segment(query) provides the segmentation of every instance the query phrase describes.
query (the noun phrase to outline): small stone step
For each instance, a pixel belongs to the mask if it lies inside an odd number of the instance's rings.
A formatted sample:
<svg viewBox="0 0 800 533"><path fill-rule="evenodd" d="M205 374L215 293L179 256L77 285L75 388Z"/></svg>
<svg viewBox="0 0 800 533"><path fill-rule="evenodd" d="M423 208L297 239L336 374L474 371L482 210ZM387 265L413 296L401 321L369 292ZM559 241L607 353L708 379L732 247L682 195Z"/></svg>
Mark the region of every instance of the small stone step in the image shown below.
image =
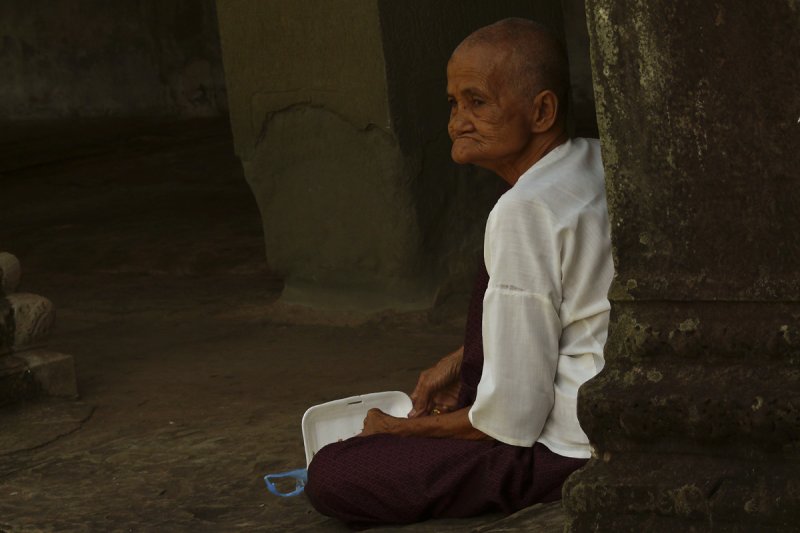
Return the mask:
<svg viewBox="0 0 800 533"><path fill-rule="evenodd" d="M28 351L0 356L0 406L38 397L47 396L74 398L78 397L76 376L73 357L69 355L42 349L33 349Z"/></svg>

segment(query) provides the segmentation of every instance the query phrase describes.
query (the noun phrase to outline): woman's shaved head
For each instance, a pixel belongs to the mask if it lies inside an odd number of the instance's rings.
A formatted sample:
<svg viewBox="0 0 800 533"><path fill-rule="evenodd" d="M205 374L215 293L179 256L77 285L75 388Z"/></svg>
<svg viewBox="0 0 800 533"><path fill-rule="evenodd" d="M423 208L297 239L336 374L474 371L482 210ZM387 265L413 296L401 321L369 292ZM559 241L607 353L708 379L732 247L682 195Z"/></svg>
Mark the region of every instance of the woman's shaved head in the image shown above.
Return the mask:
<svg viewBox="0 0 800 533"><path fill-rule="evenodd" d="M569 86L569 71L568 60L565 48L557 35L545 26L530 20L519 18L508 18L477 30L467 37L454 51L453 56L465 48L477 46L495 48L499 54L508 53L510 61L501 64L503 80L520 93L520 95L531 100L543 90L550 90L557 95L559 106L559 116L564 117L567 109Z"/></svg>

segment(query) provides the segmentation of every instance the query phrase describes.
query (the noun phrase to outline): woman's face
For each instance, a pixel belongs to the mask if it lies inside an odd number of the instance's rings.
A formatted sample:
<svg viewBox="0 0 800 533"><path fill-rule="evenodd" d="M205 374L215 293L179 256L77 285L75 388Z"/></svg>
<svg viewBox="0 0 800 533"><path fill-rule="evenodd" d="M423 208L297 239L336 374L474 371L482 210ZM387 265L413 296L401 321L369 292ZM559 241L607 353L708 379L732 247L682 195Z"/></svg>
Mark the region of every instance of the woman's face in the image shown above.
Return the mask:
<svg viewBox="0 0 800 533"><path fill-rule="evenodd" d="M452 142L451 155L454 161L462 164L471 163L497 172L507 166L514 166L524 155L532 140L530 103L521 98L504 74L503 64L509 60L510 53L500 51L495 47L472 45L457 49L447 66L447 89L450 112L448 131Z"/></svg>

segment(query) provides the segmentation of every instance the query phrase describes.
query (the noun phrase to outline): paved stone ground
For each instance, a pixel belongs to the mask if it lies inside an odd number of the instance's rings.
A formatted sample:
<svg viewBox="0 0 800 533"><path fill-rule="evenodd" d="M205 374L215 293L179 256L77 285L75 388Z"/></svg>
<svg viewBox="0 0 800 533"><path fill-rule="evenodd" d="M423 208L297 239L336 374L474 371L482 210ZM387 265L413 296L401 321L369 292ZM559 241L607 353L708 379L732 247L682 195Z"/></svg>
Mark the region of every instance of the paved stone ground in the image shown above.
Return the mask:
<svg viewBox="0 0 800 533"><path fill-rule="evenodd" d="M261 476L304 465L300 419L307 406L352 394L412 388L419 371L460 342L461 316L446 310L431 316L389 317L355 327L286 324L271 306L281 287L265 266L259 216L233 152L227 124L218 120L179 124L135 123L29 124L0 127L0 247L18 255L23 265L23 288L53 299L59 315L50 348L76 356L81 401L41 401L0 409L0 531L346 531L341 525L316 513L303 498L281 499L267 493ZM558 504L531 508L511 517L490 516L470 520L438 521L381 531L561 531L564 518Z"/></svg>

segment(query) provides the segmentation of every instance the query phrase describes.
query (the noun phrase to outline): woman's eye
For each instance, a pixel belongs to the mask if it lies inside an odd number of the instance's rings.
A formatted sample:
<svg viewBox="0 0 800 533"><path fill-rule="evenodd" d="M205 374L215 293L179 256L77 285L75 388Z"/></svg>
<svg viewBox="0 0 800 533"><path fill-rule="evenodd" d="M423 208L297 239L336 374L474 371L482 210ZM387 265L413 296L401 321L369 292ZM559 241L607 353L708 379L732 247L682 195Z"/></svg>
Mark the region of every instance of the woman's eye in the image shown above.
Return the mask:
<svg viewBox="0 0 800 533"><path fill-rule="evenodd" d="M453 99L448 99L448 103L449 107L451 110L456 107L456 101Z"/></svg>
<svg viewBox="0 0 800 533"><path fill-rule="evenodd" d="M484 103L484 101L480 99L474 99L473 98L472 103L474 107L479 107L483 105Z"/></svg>

